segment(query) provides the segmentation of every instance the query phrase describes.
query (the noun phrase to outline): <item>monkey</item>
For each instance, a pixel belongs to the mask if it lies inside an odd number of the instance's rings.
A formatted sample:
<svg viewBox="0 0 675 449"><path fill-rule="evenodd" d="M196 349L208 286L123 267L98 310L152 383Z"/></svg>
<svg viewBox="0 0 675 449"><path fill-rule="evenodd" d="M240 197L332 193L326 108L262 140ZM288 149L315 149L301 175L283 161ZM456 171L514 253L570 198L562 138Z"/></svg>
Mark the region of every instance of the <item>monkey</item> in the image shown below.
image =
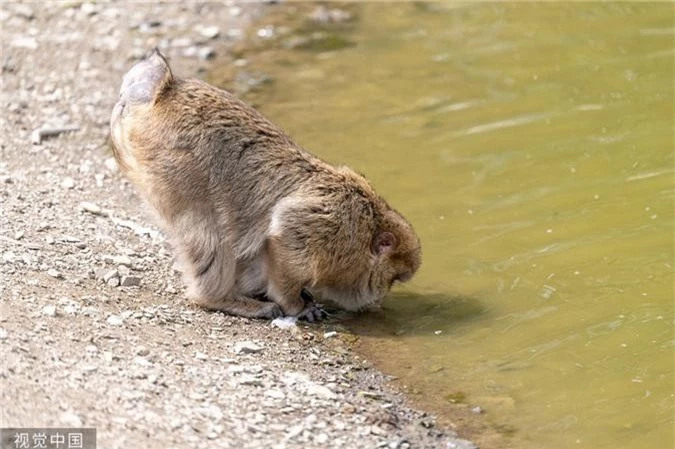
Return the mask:
<svg viewBox="0 0 675 449"><path fill-rule="evenodd" d="M380 302L395 282L407 282L421 266L421 243L411 224L378 195L363 176L344 166L335 167L310 154L261 114L234 95L196 79L174 77L166 57L157 48L123 76L119 98L112 111L110 126L113 155L122 173L131 181L157 216L176 253L176 262L183 275L187 297L207 309L246 317L270 319L281 316L293 316L310 321L323 319L323 311L314 300L314 295L352 312Z"/></svg>

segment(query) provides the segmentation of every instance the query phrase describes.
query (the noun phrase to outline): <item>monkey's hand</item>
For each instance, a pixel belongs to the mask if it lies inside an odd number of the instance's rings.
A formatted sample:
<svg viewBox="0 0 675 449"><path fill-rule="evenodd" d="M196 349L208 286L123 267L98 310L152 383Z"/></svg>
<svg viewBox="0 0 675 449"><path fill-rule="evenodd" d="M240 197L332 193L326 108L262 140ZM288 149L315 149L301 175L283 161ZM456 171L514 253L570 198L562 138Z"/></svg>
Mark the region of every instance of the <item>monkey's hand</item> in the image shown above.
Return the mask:
<svg viewBox="0 0 675 449"><path fill-rule="evenodd" d="M305 304L304 309L296 316L300 319L304 319L310 322L319 321L323 319L327 315L323 308L323 306L314 302L313 296L310 292L303 288L301 292L301 297Z"/></svg>
<svg viewBox="0 0 675 449"><path fill-rule="evenodd" d="M306 306L297 316L297 318L306 320L310 322L319 321L326 317L326 313L320 304L312 303Z"/></svg>

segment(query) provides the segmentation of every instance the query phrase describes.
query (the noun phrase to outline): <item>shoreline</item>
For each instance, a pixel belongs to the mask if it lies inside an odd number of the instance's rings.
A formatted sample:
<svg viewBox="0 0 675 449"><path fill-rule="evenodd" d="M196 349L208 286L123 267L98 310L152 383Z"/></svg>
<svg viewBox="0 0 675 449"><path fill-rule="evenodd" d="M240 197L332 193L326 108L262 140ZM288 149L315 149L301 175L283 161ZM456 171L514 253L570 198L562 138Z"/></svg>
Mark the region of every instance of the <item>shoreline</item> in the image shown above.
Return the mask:
<svg viewBox="0 0 675 449"><path fill-rule="evenodd" d="M158 45L170 58L177 74L202 77L213 58L221 58L245 35L247 27L263 13L264 5L258 4L128 4L114 3L2 3L2 64L3 141L0 168L1 203L0 318L0 423L2 427L96 427L100 447L301 447L433 447L469 449L476 446L437 425L434 418L407 405L407 398L388 384L389 378L351 350L351 336L336 322L282 329L265 322L203 311L186 301L178 274L173 271L170 250L129 183L119 174L109 151L108 120L123 73L150 48Z"/></svg>

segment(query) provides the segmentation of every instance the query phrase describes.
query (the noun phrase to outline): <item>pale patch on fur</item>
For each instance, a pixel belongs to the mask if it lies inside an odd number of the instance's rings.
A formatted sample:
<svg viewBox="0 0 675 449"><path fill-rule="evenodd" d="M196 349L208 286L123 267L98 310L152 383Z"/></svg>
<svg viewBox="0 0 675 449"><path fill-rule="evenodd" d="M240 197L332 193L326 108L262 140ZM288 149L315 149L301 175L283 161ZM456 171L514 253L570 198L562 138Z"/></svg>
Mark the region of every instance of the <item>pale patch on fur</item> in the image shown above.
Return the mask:
<svg viewBox="0 0 675 449"><path fill-rule="evenodd" d="M276 203L272 210L268 232L269 236L278 236L282 234L284 226L284 216L287 211L297 205L302 204L305 200L302 198L290 196L282 199Z"/></svg>

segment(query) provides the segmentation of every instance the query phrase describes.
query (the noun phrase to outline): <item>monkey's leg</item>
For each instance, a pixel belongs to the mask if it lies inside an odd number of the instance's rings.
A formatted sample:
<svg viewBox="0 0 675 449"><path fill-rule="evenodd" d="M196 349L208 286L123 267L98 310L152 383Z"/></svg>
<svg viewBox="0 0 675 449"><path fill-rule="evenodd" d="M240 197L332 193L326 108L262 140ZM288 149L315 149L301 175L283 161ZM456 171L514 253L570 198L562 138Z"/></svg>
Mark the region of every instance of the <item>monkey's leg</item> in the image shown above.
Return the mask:
<svg viewBox="0 0 675 449"><path fill-rule="evenodd" d="M302 276L297 271L292 269L292 264L283 261L283 255L287 250L284 246L283 241L277 237L272 237L267 241L265 255L268 280L267 297L278 304L286 315L294 316L312 322L323 318L323 312L314 302L312 296L302 291L307 281L301 280Z"/></svg>
<svg viewBox="0 0 675 449"><path fill-rule="evenodd" d="M198 300L198 303L203 307L210 310L216 310L225 312L229 314L253 318L260 318L271 319L285 315L279 305L273 302L267 302L261 301L241 295L231 294L226 297L215 300Z"/></svg>

